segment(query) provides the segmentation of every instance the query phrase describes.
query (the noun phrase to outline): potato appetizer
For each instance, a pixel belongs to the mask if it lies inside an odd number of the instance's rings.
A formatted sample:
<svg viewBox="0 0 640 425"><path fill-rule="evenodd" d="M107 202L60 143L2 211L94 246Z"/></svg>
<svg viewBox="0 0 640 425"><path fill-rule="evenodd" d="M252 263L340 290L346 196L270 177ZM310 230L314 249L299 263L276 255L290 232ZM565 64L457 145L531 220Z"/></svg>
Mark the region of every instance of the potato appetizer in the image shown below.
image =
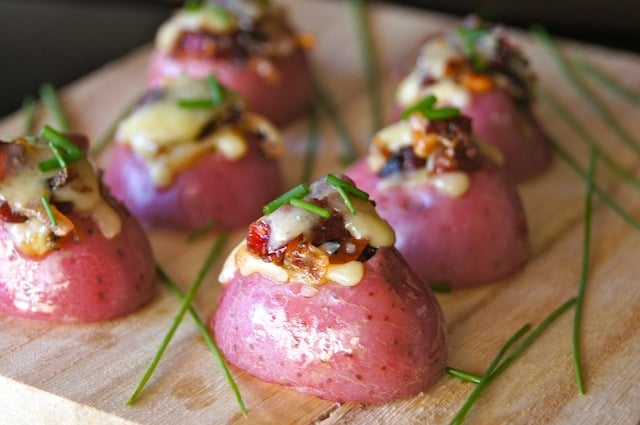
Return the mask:
<svg viewBox="0 0 640 425"><path fill-rule="evenodd" d="M87 146L86 139L78 136L68 137L46 126L41 137L0 142L0 312L23 318L57 322L92 322L108 320L129 314L137 310L151 299L154 293L155 271L151 248L143 231L133 216L110 196L86 158L81 145Z"/></svg>
<svg viewBox="0 0 640 425"><path fill-rule="evenodd" d="M333 401L375 403L410 397L428 389L444 372L447 349L442 313L429 287L413 273L397 250L393 246L395 236L388 224L378 216L367 194L356 188L348 178L328 175L307 186L302 184L265 208L266 215L251 224L247 238L239 244L227 259L220 276L224 287L211 327L218 346L230 362L262 380L287 386L297 391Z"/></svg>
<svg viewBox="0 0 640 425"><path fill-rule="evenodd" d="M203 78L211 74L215 75L221 83L240 93L247 102L250 109L266 117L279 126L285 125L304 114L312 100L313 92L310 68L304 51L312 42L311 37L297 34L288 26L284 10L268 1L246 0L229 0L193 7L186 7L176 12L174 16L160 28L157 34L155 52L151 61L148 80L151 86L163 84L164 80L186 74L198 78Z"/></svg>
<svg viewBox="0 0 640 425"><path fill-rule="evenodd" d="M151 89L129 116L120 123L105 173L105 180L116 197L123 201L133 214L149 226L191 232L207 227L228 230L245 226L260 216L261 207L280 192L280 174L276 159L283 150L282 139L277 129L267 120L256 114L246 111L240 98L217 83L214 77L199 81L183 77L164 86Z"/></svg>

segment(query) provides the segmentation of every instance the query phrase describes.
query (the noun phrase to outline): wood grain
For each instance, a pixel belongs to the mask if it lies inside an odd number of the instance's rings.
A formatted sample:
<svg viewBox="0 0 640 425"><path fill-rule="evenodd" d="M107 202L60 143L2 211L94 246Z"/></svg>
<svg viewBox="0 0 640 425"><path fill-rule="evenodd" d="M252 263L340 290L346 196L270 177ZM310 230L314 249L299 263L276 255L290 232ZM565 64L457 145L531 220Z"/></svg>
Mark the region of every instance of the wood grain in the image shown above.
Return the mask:
<svg viewBox="0 0 640 425"><path fill-rule="evenodd" d="M224 379L190 319L185 319L145 392L133 407L124 406L170 323L180 303L166 290L162 288L153 303L138 313L121 320L96 325L54 325L0 316L0 423L133 424L202 423L219 424L403 424L447 423L472 390L472 385L447 376L426 393L408 400L381 405L337 404L294 393L285 388L261 382L236 369L232 369L251 414L248 419L243 418ZM484 394L467 419L472 424L636 424L640 419L640 369L635 367L640 354L640 235L597 200L595 205L591 273L584 312L583 350L587 395L577 395L571 355L571 313L562 317ZM525 323L538 324L548 313L576 293L582 253L584 185L557 157L550 171L520 187L529 222L533 258L524 270L511 278L479 288L438 296L447 320L450 346L449 365L481 373L508 337ZM363 153L370 130L357 46L347 10L342 2L298 1L284 1L298 27L315 35L319 43L312 54L316 72L334 96ZM142 86L149 50L146 46L62 90L63 100L76 129L96 138ZM383 79L381 85L388 113L399 72L409 67L420 41L430 32L455 25L456 21L446 16L375 4L371 9ZM532 60L542 84L558 95L588 126L593 135L629 168L638 171L638 162L562 78L542 50L523 34L515 34ZM184 235L154 231L149 233L156 257L174 279L186 288L203 260L212 237L187 245ZM563 43L565 51L579 53L618 76L623 83L640 91L640 57L586 45ZM284 130L288 151L284 169L287 188L299 182L306 138L306 122L301 121ZM538 113L546 129L585 163L587 152L569 128L541 104ZM314 175L340 170L338 140L325 120L321 128L322 141ZM622 185L600 168L599 176L612 195L636 217L640 217L639 193ZM222 261L218 261L206 280L195 303L205 319L212 315L220 288L216 280ZM640 134L638 112L605 92L602 96L633 135ZM7 138L20 134L20 117L16 114L0 122L0 137ZM224 254L243 234L234 234Z"/></svg>

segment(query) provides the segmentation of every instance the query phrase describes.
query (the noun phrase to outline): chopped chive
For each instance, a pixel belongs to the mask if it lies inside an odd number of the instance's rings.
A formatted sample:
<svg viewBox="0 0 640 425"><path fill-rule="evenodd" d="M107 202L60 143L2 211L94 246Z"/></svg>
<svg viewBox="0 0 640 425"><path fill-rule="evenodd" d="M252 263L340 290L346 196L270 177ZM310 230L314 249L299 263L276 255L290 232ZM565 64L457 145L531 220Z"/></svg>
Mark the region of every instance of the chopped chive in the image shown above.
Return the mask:
<svg viewBox="0 0 640 425"><path fill-rule="evenodd" d="M328 174L326 178L328 183L335 187L341 187L347 192L363 200L368 200L370 195L366 192L357 188L357 187L350 183L339 178L332 174Z"/></svg>
<svg viewBox="0 0 640 425"><path fill-rule="evenodd" d="M219 83L215 76L212 74L208 76L207 81L209 88L211 92L211 98L213 105L219 105L224 99L224 89Z"/></svg>
<svg viewBox="0 0 640 425"><path fill-rule="evenodd" d="M427 110L431 110L436 103L437 99L434 95L429 95L413 105L404 110L401 116L405 120L409 118L412 113Z"/></svg>
<svg viewBox="0 0 640 425"><path fill-rule="evenodd" d="M53 144L57 147L61 149L68 155L67 159L74 161L79 159L83 156L83 152L81 148L70 139L60 132L47 125L41 130L41 137Z"/></svg>
<svg viewBox="0 0 640 425"><path fill-rule="evenodd" d="M592 205L594 177L597 157L597 152L592 146L590 154L588 173L586 185L585 204L585 214L583 248L583 253L581 275L578 290L576 297L576 305L574 313L573 336L574 365L578 390L580 394L585 394L584 380L581 366L580 343L580 326L584 301L584 296L586 289L586 284L588 279L590 246L591 236L591 227Z"/></svg>
<svg viewBox="0 0 640 425"><path fill-rule="evenodd" d="M540 26L533 26L532 31L535 38L546 48L547 52L561 70L567 79L572 85L600 116L609 126L623 143L637 155L640 156L640 143L634 139L622 126L617 120L615 116L596 95L582 80L568 61L562 55L545 29Z"/></svg>
<svg viewBox="0 0 640 425"><path fill-rule="evenodd" d="M357 34L358 42L364 67L365 82L369 99L372 134L380 129L382 125L382 106L378 83L379 79L376 58L375 48L366 12L366 2L363 0L348 0L348 4L350 8Z"/></svg>
<svg viewBox="0 0 640 425"><path fill-rule="evenodd" d="M187 242L191 243L197 240L208 233L212 230L213 230L216 224L216 220L210 220L210 221L206 223L198 229L191 233L187 236Z"/></svg>
<svg viewBox="0 0 640 425"><path fill-rule="evenodd" d="M66 160L55 144L51 142L47 142L50 149L53 153L56 160L59 166L59 168L66 168L67 166ZM44 162L40 164L39 165L41 171L48 171L46 170L42 170L43 167L45 163Z"/></svg>
<svg viewBox="0 0 640 425"><path fill-rule="evenodd" d="M593 191L621 218L637 230L640 231L640 222L636 219L609 196L606 190L596 183L593 183ZM568 151L552 138L550 134L547 134L551 146L558 155L579 175L586 181L588 178L588 174Z"/></svg>
<svg viewBox="0 0 640 425"><path fill-rule="evenodd" d="M337 186L336 189L345 203L348 209L352 214L356 214L357 213L355 207L352 202L345 190L342 186Z"/></svg>
<svg viewBox="0 0 640 425"><path fill-rule="evenodd" d="M232 24L234 19L227 9L219 5L215 4L208 4L206 10L213 14L222 21L224 21L222 25L228 26Z"/></svg>
<svg viewBox="0 0 640 425"><path fill-rule="evenodd" d="M211 108L215 105L212 100L207 98L203 98L199 99L181 99L177 101L179 107L190 109L206 109Z"/></svg>
<svg viewBox="0 0 640 425"><path fill-rule="evenodd" d="M92 157L98 156L114 139L119 123L134 110L135 106L139 103L141 96L140 94L136 94L126 105L111 122L104 132L102 134L92 145L89 152Z"/></svg>
<svg viewBox="0 0 640 425"><path fill-rule="evenodd" d="M212 265L220 253L226 241L226 233L221 233L214 242L209 253L200 269L196 278L183 299L179 310L175 317L171 326L165 336L153 359L135 390L127 402L128 405L132 405L136 400L144 388L153 373L166 349L192 302L201 284Z"/></svg>
<svg viewBox="0 0 640 425"><path fill-rule="evenodd" d="M306 183L302 183L297 186L293 188L269 203L263 207L263 213L267 215L272 213L282 206L290 203L291 199L301 198L309 193L309 188Z"/></svg>
<svg viewBox="0 0 640 425"><path fill-rule="evenodd" d="M202 0L186 0L183 5L183 9L191 11L194 11L200 9L202 5Z"/></svg>
<svg viewBox="0 0 640 425"><path fill-rule="evenodd" d="M45 83L40 88L40 96L43 102L52 113L57 126L61 131L65 132L69 130L70 128L66 115L60 103L54 86L50 83Z"/></svg>
<svg viewBox="0 0 640 425"><path fill-rule="evenodd" d="M188 310L206 343L223 373L234 394L241 411L246 418L248 413L245 405L237 385L226 364L218 348L212 338L206 326L195 308L190 304ZM156 270L158 275L161 279L176 295L183 303L186 297L176 284L160 266L156 264Z"/></svg>
<svg viewBox="0 0 640 425"><path fill-rule="evenodd" d="M37 102L33 96L27 96L23 101L21 110L24 118L24 124L23 126L24 134L30 134L33 132L35 125L35 118L37 106Z"/></svg>
<svg viewBox="0 0 640 425"><path fill-rule="evenodd" d="M309 111L309 120L308 133L301 179L304 183L310 180L313 173L314 164L318 148L319 136L318 134L319 120L318 110L316 106L312 106Z"/></svg>
<svg viewBox="0 0 640 425"><path fill-rule="evenodd" d="M29 143L33 144L38 142L39 140L39 136L34 135L30 135L28 136L24 136L24 139L28 141Z"/></svg>
<svg viewBox="0 0 640 425"><path fill-rule="evenodd" d="M573 62L576 67L584 74L600 84L623 99L637 106L640 106L640 94L634 92L621 84L611 76L607 74L601 69L592 64L583 58L575 58Z"/></svg>
<svg viewBox="0 0 640 425"><path fill-rule="evenodd" d="M328 92L323 86L319 80L315 78L314 83L314 87L317 100L319 105L327 115L337 134L342 145L343 153L341 160L342 165L345 166L349 165L357 159L358 155L358 151L355 144L338 112L338 110L331 98Z"/></svg>
<svg viewBox="0 0 640 425"><path fill-rule="evenodd" d="M464 419L478 398L495 379L501 375L503 371L524 352L552 323L576 302L576 298L571 298L555 310L540 323L511 353L502 363L498 364L510 346L528 331L527 326L523 327L515 334L508 341L482 376L480 381L469 396L467 400L451 421L449 425L456 424L461 424Z"/></svg>
<svg viewBox="0 0 640 425"><path fill-rule="evenodd" d="M434 283L430 283L429 285L431 289L434 293L451 293L452 289L450 284L446 282L436 282Z"/></svg>
<svg viewBox="0 0 640 425"><path fill-rule="evenodd" d="M603 163L606 165L621 178L628 183L639 189L640 189L640 180L631 173L622 167L612 156L608 154L606 150L602 148L581 123L578 118L570 112L569 108L563 105L550 91L539 88L539 94L545 102L552 106L556 113L560 115L565 122L578 134L585 143L595 149Z"/></svg>
<svg viewBox="0 0 640 425"><path fill-rule="evenodd" d="M442 108L427 110L423 110L421 111L425 117L430 120L444 120L453 118L457 117L461 115L460 109L453 107L446 107Z"/></svg>
<svg viewBox="0 0 640 425"><path fill-rule="evenodd" d="M476 46L478 40L488 32L486 28L477 28L479 29L460 27L457 32L462 40L464 54L471 59L473 67L476 72L482 72L486 69L486 64L482 57L478 53Z"/></svg>
<svg viewBox="0 0 640 425"><path fill-rule="evenodd" d="M52 206L51 205L48 199L45 195L41 195L41 201L47 214L50 221L53 227L57 227L58 225L57 220L53 212Z"/></svg>
<svg viewBox="0 0 640 425"><path fill-rule="evenodd" d="M481 377L476 375L469 372L463 371L459 369L451 367L446 367L445 372L453 376L463 380L469 382L477 384L481 382Z"/></svg>
<svg viewBox="0 0 640 425"><path fill-rule="evenodd" d="M291 205L308 211L324 218L328 218L332 213L327 209L312 203L299 199L294 198L289 201Z"/></svg>

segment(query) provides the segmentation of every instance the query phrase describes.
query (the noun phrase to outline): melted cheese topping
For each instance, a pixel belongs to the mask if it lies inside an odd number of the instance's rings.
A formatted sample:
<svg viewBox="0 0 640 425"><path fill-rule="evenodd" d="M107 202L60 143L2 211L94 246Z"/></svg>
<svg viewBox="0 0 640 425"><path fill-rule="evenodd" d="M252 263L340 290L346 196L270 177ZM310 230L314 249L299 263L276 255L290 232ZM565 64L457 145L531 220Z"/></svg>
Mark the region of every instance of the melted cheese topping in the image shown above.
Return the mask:
<svg viewBox="0 0 640 425"><path fill-rule="evenodd" d="M71 227L65 230L61 229L63 222L59 220L59 227L53 226L43 206L41 198L44 197L52 202L67 202L73 204L73 211L91 217L106 238L112 238L120 232L122 222L119 216L103 198L97 176L88 160L85 158L68 165L73 178L65 184L52 190L47 181L56 174L57 170L41 172L37 166L42 162L50 159L54 156L45 144L29 145L25 142L24 163L9 168L7 173L0 181L0 199L8 202L13 211L28 218L24 223L5 223L14 243L22 252L36 256L42 255L54 248L53 234L64 236Z"/></svg>
<svg viewBox="0 0 640 425"><path fill-rule="evenodd" d="M254 114L244 112L235 122L219 126L205 137L200 137L203 130L228 108L241 106L233 94L227 94L227 98L219 107L201 108L186 108L179 105L179 100L208 99L212 96L206 82L180 78L164 88L163 95L157 99L141 106L120 124L116 136L119 142L127 145L142 158L150 173L152 180L157 187L165 187L171 184L177 174L187 168L198 159L210 152L218 152L231 162L243 157L250 150L243 134L244 131L262 134L265 138L265 150L269 153L281 151L282 139L275 127L265 119Z"/></svg>

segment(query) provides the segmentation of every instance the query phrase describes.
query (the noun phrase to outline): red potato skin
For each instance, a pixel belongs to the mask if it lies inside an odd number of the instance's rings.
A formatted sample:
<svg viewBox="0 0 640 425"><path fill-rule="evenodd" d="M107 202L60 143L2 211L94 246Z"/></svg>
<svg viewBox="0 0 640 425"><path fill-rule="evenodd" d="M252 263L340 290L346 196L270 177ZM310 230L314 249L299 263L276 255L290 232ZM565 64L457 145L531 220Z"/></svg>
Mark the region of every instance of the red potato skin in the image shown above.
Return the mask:
<svg viewBox="0 0 640 425"><path fill-rule="evenodd" d="M283 126L302 116L308 109L312 101L313 95L313 89L310 68L305 54L302 49L298 49L289 57L270 59L279 75L279 80L275 82L269 82L260 76L256 70L255 62L250 60L243 63L235 63L227 59L210 59L179 57L158 51L153 54L149 68L148 85L152 87L161 85L166 78L174 78L184 74L197 78L205 78L213 73L221 84L238 93L244 98L248 105L249 109L267 118L278 126Z"/></svg>
<svg viewBox="0 0 640 425"><path fill-rule="evenodd" d="M7 233L4 222L0 221L0 310L5 314L22 318L54 322L97 322L113 319L133 313L151 300L155 291L155 272L152 251L145 234L136 220L124 210L120 204L116 209L122 220L122 230L113 239L106 239L90 218L82 218L72 213L69 217L75 225L76 240L63 241L59 250L53 251L40 258L34 259L17 252Z"/></svg>
<svg viewBox="0 0 640 425"><path fill-rule="evenodd" d="M382 191L377 188L380 178L370 172L365 160L361 159L345 172L356 182L359 188L369 193L380 216L388 221L396 233L396 246L419 277L430 283L449 283L453 289L475 286L495 281L512 274L526 263L529 256L528 234L524 212L517 190L503 170L493 166L470 173L470 189L460 198L449 198L427 185L408 188L398 187Z"/></svg>
<svg viewBox="0 0 640 425"><path fill-rule="evenodd" d="M552 157L548 139L537 122L530 107L519 108L505 91L497 89L482 93L473 93L470 105L462 112L472 118L474 132L484 141L496 147L503 153L505 161L503 165L508 174L512 176L517 182L522 182L537 175L549 167Z"/></svg>
<svg viewBox="0 0 640 425"><path fill-rule="evenodd" d="M280 175L277 161L265 157L257 143L249 143L249 152L237 161L229 161L217 153L207 154L178 175L173 183L167 188L156 188L142 160L128 147L117 142L113 148L104 177L105 182L109 185L114 196L124 202L128 209L142 221L151 226L191 232L201 229L213 221L217 229L230 230L245 226L259 217L263 206L280 194Z"/></svg>
<svg viewBox="0 0 640 425"><path fill-rule="evenodd" d="M365 276L359 284L349 288L332 282L318 287L318 293L312 296L301 295L302 285L293 283L279 284L259 274L243 277L237 271L234 278L224 286L217 311L211 323L216 342L228 361L263 381L284 385L299 392L338 402L378 403L414 396L434 384L443 374L447 355L446 334L441 310L431 291L411 270L395 248L381 248L365 265Z"/></svg>

